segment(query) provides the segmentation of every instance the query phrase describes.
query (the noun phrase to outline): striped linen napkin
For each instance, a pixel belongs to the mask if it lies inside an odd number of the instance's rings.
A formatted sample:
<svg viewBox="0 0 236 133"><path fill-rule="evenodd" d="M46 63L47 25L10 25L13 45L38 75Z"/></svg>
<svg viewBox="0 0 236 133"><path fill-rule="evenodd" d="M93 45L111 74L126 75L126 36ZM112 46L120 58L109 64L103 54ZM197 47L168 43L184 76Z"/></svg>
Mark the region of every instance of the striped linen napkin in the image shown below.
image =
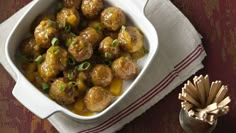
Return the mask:
<svg viewBox="0 0 236 133"><path fill-rule="evenodd" d="M102 132L107 133L114 132L118 130L138 116L145 112L149 108L160 100L188 78L200 69L203 68L202 61L206 55L203 47L201 43L201 37L189 21L169 0L149 0L149 2L145 9L147 16L157 30L160 44L158 53L151 64L145 75L141 78L141 82L137 84L135 88L119 103L119 106L115 106L106 116L91 123L80 123L73 120L61 113L57 113L53 115L48 119L59 132L68 133L72 133L76 132L83 133L93 133ZM28 6L26 6L10 18L0 25L0 31L5 31L5 33L9 33L17 19L19 19L21 13L22 13L26 10ZM6 69L14 78L16 77L14 73L10 68L5 59L4 56L0 56L0 60L2 64ZM0 41L5 42L8 34L0 35ZM0 46L0 52L3 53L4 45Z"/></svg>

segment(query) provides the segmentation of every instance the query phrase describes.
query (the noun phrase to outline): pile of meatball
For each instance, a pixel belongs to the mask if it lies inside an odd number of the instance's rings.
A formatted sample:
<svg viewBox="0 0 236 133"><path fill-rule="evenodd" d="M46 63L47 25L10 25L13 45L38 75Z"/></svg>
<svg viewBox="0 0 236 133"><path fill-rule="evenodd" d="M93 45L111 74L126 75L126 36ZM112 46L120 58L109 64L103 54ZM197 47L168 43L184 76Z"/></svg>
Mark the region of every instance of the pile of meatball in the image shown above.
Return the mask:
<svg viewBox="0 0 236 133"><path fill-rule="evenodd" d="M19 47L20 51L17 56L24 60L20 62L25 76L38 88L49 95L49 97L58 103L65 106L75 104L78 99L82 100L87 110L94 112L98 112L102 111L112 103L114 96L110 93L108 89L114 78L122 80L132 80L138 75L138 69L137 60L145 55L147 50L144 47L144 41L143 36L138 28L127 23L127 19L125 14L120 8L112 6L105 7L104 1L100 0L62 0L57 2L54 10L50 12L46 12L37 17L32 24L32 35L23 40Z"/></svg>

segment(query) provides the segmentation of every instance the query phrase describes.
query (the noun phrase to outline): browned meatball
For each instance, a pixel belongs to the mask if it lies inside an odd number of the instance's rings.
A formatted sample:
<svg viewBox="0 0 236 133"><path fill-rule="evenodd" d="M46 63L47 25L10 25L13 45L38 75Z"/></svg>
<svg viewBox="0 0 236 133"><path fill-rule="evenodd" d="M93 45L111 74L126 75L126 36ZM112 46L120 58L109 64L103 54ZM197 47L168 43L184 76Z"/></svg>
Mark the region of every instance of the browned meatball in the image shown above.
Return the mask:
<svg viewBox="0 0 236 133"><path fill-rule="evenodd" d="M81 62L88 59L92 56L93 52L93 48L91 44L91 43L88 42L83 39L82 37L78 36L75 38L73 38L68 48L69 53L70 53L77 62Z"/></svg>
<svg viewBox="0 0 236 133"><path fill-rule="evenodd" d="M55 21L55 15L54 14L49 12L44 12L46 13L43 13L37 16L35 20L33 21L31 25L31 29L32 33L33 33L38 24L43 20L49 20L47 19L54 21Z"/></svg>
<svg viewBox="0 0 236 133"><path fill-rule="evenodd" d="M126 17L122 10L120 8L114 7L110 7L106 8L106 9L102 11L101 16L101 21L104 26L109 30L115 31L119 29L121 26L126 24Z"/></svg>
<svg viewBox="0 0 236 133"><path fill-rule="evenodd" d="M118 37L120 44L121 42L121 47L128 52L132 53L137 52L141 50L143 50L144 46L144 38L142 34L140 32L138 28L132 26L128 26L128 27L121 29L119 34Z"/></svg>
<svg viewBox="0 0 236 133"><path fill-rule="evenodd" d="M40 46L38 47L45 48L49 48L51 45L51 41L53 37L57 36L58 32L57 30L57 26L56 22L53 21L49 19L45 20L42 20L39 25L35 28L34 35L36 43Z"/></svg>
<svg viewBox="0 0 236 133"><path fill-rule="evenodd" d="M78 92L75 87L70 84L71 83L65 82L66 81L62 78L58 78L60 79L56 79L51 85L49 92L49 96L54 100L60 104L67 105L67 104L71 104L75 102L75 98L78 94Z"/></svg>
<svg viewBox="0 0 236 133"><path fill-rule="evenodd" d="M103 56L108 59L112 59L117 58L120 54L119 42L116 38L114 41L111 37L107 37L105 38L101 41L101 42L99 46L99 52L102 53Z"/></svg>
<svg viewBox="0 0 236 133"><path fill-rule="evenodd" d="M63 3L64 7L69 8L75 7L75 8L79 9L80 8L81 0L63 0Z"/></svg>
<svg viewBox="0 0 236 133"><path fill-rule="evenodd" d="M20 44L20 49L22 53L23 54L31 58L35 58L40 55L41 51L41 47L40 49L39 45L37 45L35 39L33 37L29 37L31 38L28 38L22 42L21 46Z"/></svg>
<svg viewBox="0 0 236 133"><path fill-rule="evenodd" d="M40 75L45 82L46 80L46 82L55 78L56 78L57 74L61 71L65 69L67 65L68 55L67 51L59 46L51 46L47 51L45 59L43 63L38 66L38 70Z"/></svg>
<svg viewBox="0 0 236 133"><path fill-rule="evenodd" d="M90 89L87 93L84 99L85 104L88 110L96 112L99 112L103 110L107 107L109 106L112 101L112 97L110 93L108 91L101 87L96 87L97 86L90 88Z"/></svg>
<svg viewBox="0 0 236 133"><path fill-rule="evenodd" d="M112 70L114 71L115 75L116 76L124 80L130 80L135 78L137 74L138 68L137 64L130 59L131 58L125 57L121 57L117 59L112 63Z"/></svg>
<svg viewBox="0 0 236 133"><path fill-rule="evenodd" d="M108 66L104 65L97 65L92 69L91 73L91 77L92 83L96 86L100 86L105 87L109 85L110 85L111 82L113 78L112 72L110 68Z"/></svg>
<svg viewBox="0 0 236 133"><path fill-rule="evenodd" d="M103 1L101 0L84 0L82 1L81 10L82 12L85 17L90 18L94 18L99 15L101 11L103 8Z"/></svg>
<svg viewBox="0 0 236 133"><path fill-rule="evenodd" d="M101 41L102 37L103 37L102 32L100 32L95 29L91 27L88 27L80 33L80 35L83 39L87 41L93 45L94 48L98 42Z"/></svg>
<svg viewBox="0 0 236 133"><path fill-rule="evenodd" d="M59 12L57 14L57 22L59 26L59 28L67 28L64 30L70 30L68 26L71 26L72 29L76 29L78 26L80 21L80 17L78 11L74 8L64 8Z"/></svg>

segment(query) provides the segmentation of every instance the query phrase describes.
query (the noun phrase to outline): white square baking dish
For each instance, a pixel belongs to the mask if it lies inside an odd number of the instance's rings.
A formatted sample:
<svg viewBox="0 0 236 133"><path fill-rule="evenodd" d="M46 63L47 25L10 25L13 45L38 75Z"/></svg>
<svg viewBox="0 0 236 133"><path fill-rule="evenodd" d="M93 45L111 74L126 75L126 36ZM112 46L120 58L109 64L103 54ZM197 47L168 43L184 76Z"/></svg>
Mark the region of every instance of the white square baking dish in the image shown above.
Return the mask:
<svg viewBox="0 0 236 133"><path fill-rule="evenodd" d="M48 117L54 113L59 111L64 113L74 119L80 121L88 121L95 120L108 112L115 106L119 106L121 99L127 95L127 93L132 93L132 88L134 88L137 82L142 82L140 79L145 72L149 68L148 66L155 56L157 52L159 44L158 43L158 36L154 27L145 16L144 11L145 6L149 0L142 0L138 1L134 0L125 0L127 1L119 0L104 0L111 5L116 6L122 9L133 24L137 26L141 30L144 35L145 39L145 47L149 49L149 53L144 57L138 61L138 64L141 69L137 77L131 82L130 81L125 83L122 95L117 98L111 105L101 112L91 116L81 116L74 113L52 100L46 95L41 92L28 81L21 72L19 68L15 59L15 55L19 44L24 38L26 34L30 31L30 25L38 15L48 9L56 0L35 0L31 6L21 18L16 24L9 36L6 43L5 52L7 60L12 68L15 72L17 76L16 84L12 92L16 99L32 112L39 117L43 119Z"/></svg>

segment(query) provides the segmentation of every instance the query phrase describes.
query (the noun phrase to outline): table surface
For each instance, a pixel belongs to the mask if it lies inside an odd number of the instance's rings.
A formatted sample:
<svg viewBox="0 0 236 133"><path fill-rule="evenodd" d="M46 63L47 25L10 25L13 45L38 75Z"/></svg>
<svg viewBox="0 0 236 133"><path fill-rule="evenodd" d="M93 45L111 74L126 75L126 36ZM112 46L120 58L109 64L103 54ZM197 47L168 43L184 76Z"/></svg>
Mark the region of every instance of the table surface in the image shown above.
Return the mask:
<svg viewBox="0 0 236 133"><path fill-rule="evenodd" d="M209 74L211 80L222 80L223 83L229 86L230 90L230 96L232 100L230 107L230 112L225 116L219 118L217 126L213 133L231 132L235 129L236 113L236 70L236 0L197 0L193 1L187 0L171 0L183 13L191 22L203 37L203 44L208 56L206 58L203 62L205 66L205 68L196 74ZM46 120L41 120L26 109L12 96L11 92L15 82L4 69L0 64L0 71L1 75L0 82L0 133L11 132L11 133L20 132L25 133L32 132L57 132L55 128ZM119 133L133 132L138 133L146 132L151 133L182 133L183 131L179 123L178 117L180 109L180 103L177 99L178 94L180 91L181 86L179 86L162 100L147 111L120 130ZM0 22L2 22L32 0L0 0ZM0 34L3 34L2 30Z"/></svg>

